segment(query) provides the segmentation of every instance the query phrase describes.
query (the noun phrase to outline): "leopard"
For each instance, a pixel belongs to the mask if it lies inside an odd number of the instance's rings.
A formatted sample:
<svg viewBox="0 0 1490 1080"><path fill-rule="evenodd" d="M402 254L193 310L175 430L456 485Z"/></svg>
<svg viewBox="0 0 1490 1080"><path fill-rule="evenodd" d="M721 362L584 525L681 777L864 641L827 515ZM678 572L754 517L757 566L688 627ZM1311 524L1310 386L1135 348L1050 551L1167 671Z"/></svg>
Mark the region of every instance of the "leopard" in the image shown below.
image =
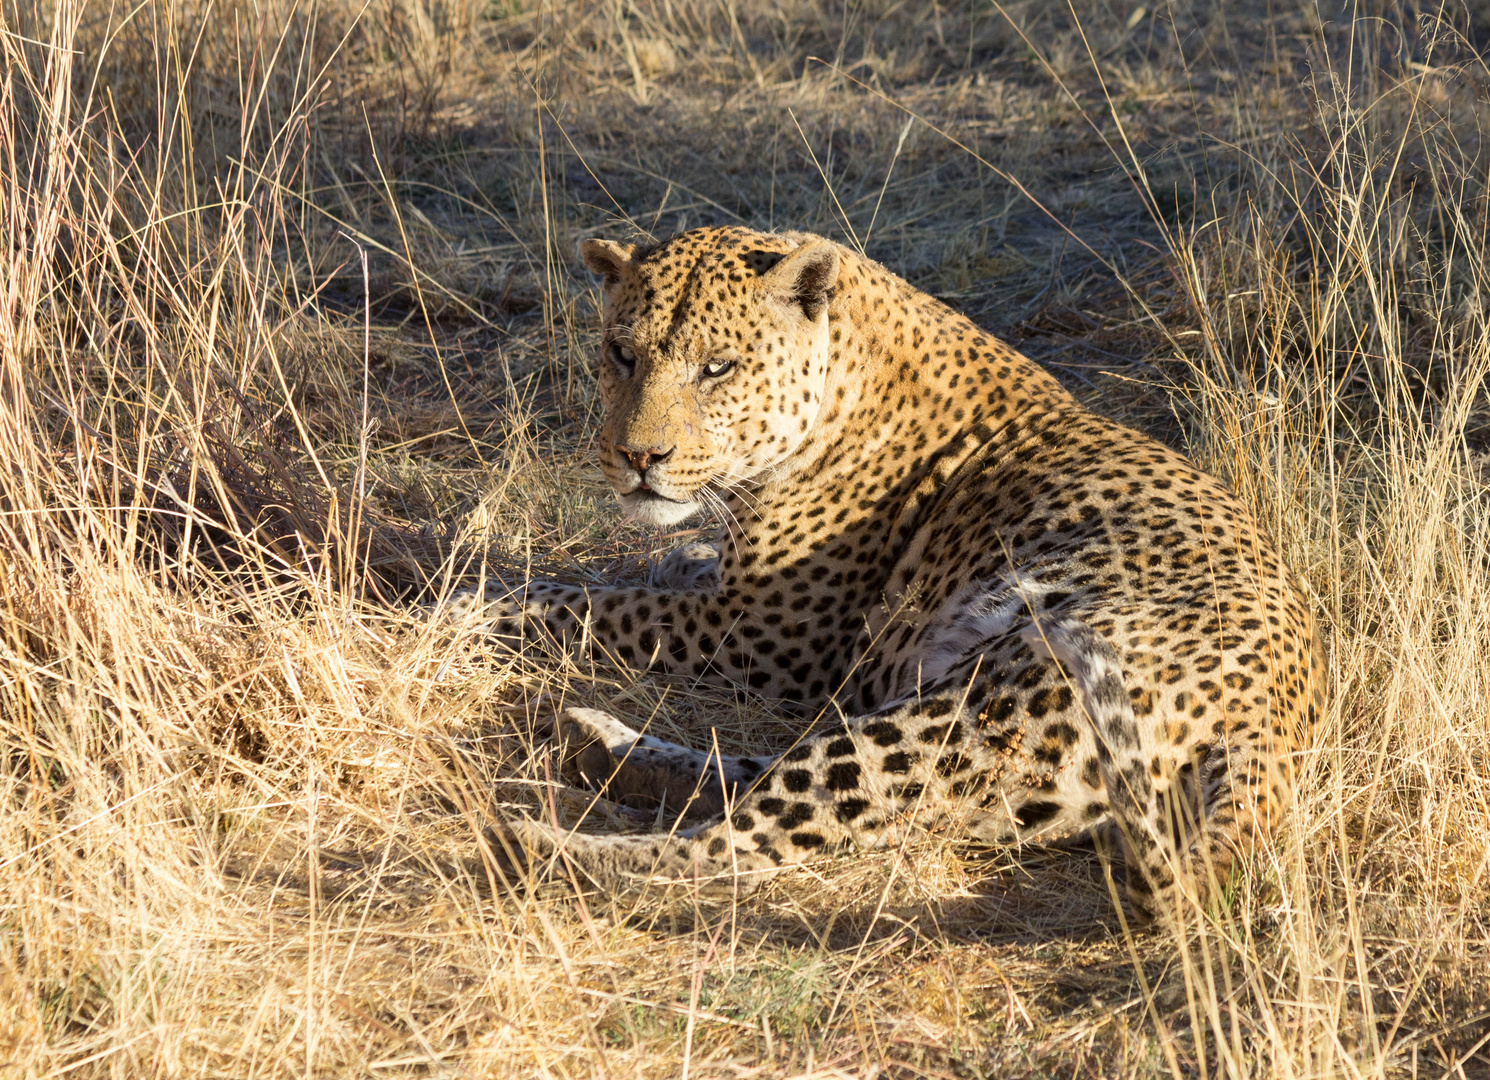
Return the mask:
<svg viewBox="0 0 1490 1080"><path fill-rule="evenodd" d="M1285 821L1301 757L1325 707L1321 645L1311 610L1275 544L1235 493L1172 447L1085 406L1045 368L857 250L815 234L711 225L648 244L588 238L578 253L598 281L603 314L596 378L604 415L598 435L599 466L629 519L662 529L705 514L721 524L714 545L692 544L666 558L647 585L497 584L462 601L483 632L512 648L553 647L758 694L793 720L794 742L780 753L736 756L663 741L600 709L562 709L552 727L576 772L612 798L650 797L687 810L667 831L591 834L512 814L488 834L488 855L514 880L565 874L587 888L614 895L669 881L747 894L782 872L833 852L891 846L928 827L980 847L1095 841L1136 924L1178 924L1213 898Z"/></svg>

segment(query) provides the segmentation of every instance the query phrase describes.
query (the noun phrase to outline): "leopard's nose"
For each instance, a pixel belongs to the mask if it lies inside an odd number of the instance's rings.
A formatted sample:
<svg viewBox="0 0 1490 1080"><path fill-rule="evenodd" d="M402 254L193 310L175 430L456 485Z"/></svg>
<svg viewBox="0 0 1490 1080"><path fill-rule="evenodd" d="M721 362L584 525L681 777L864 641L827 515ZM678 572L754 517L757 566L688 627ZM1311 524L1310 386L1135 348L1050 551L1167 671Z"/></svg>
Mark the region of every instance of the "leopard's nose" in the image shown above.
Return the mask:
<svg viewBox="0 0 1490 1080"><path fill-rule="evenodd" d="M675 446L664 449L657 447L638 448L630 446L619 446L618 448L628 459L636 471L644 478L647 471L653 465L667 461L674 454Z"/></svg>

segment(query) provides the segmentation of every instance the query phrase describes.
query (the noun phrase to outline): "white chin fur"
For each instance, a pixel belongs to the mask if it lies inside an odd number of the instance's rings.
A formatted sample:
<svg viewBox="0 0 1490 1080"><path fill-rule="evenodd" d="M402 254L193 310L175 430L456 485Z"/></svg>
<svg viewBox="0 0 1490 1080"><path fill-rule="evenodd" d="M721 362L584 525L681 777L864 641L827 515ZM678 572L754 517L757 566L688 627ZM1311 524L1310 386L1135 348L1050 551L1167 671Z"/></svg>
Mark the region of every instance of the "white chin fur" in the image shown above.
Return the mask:
<svg viewBox="0 0 1490 1080"><path fill-rule="evenodd" d="M656 526L666 526L678 523L698 512L700 508L696 502L676 502L635 493L618 495L622 510L629 519Z"/></svg>

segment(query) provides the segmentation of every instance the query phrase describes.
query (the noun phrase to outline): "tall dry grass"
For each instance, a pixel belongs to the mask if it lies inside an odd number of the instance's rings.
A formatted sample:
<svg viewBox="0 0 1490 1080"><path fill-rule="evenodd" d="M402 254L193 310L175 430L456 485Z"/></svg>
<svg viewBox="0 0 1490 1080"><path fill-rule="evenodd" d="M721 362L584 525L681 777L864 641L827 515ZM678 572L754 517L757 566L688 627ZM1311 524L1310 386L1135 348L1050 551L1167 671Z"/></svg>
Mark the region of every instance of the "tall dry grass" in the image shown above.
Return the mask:
<svg viewBox="0 0 1490 1080"><path fill-rule="evenodd" d="M63 0L0 15L0 303L0 740L0 1075L809 1075L1474 1077L1490 1064L1490 727L1487 718L1487 314L1484 11L1412 7L1078 6L647 0L624 3L150 3L123 10ZM1123 933L1089 852L972 854L933 834L898 852L847 855L779 882L738 908L661 895L627 907L565 889L518 898L495 889L474 839L493 814L534 812L613 831L645 824L562 783L528 722L541 694L604 705L677 738L759 749L790 737L762 704L591 664L496 656L478 640L424 627L411 605L496 563L592 580L643 575L646 557L679 542L617 525L587 451L596 407L588 363L597 299L569 262L573 239L588 231L653 233L727 220L824 231L857 245L1016 340L1099 406L1178 442L1240 490L1277 537L1314 601L1331 655L1331 709L1305 761L1294 819L1202 929L1181 941Z"/></svg>

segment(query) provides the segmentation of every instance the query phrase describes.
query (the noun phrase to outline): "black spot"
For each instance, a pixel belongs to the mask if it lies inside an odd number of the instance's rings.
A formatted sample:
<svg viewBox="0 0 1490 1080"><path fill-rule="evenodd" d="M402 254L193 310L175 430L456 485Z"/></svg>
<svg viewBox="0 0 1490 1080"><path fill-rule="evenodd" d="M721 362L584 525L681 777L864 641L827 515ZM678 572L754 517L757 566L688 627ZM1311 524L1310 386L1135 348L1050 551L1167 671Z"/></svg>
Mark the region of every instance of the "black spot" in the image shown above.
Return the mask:
<svg viewBox="0 0 1490 1080"><path fill-rule="evenodd" d="M742 811L736 813L731 817L730 822L733 829L739 832L747 832L755 827L755 819L749 814Z"/></svg>
<svg viewBox="0 0 1490 1080"><path fill-rule="evenodd" d="M829 791L839 791L852 790L858 786L861 769L858 763L854 761L843 761L832 764L827 772L825 785Z"/></svg>
<svg viewBox="0 0 1490 1080"><path fill-rule="evenodd" d="M1033 694L1026 709L1031 717L1037 719L1044 717L1049 712L1062 712L1070 708L1074 700L1070 690L1065 684L1056 687L1044 688Z"/></svg>
<svg viewBox="0 0 1490 1080"><path fill-rule="evenodd" d="M904 774L909 772L914 762L920 756L901 751L886 755L883 764L883 771L892 774Z"/></svg>
<svg viewBox="0 0 1490 1080"><path fill-rule="evenodd" d="M1011 697L1002 697L990 703L986 711L981 718L984 723L1001 725L1006 723L1013 718L1017 710L1018 704L1016 699Z"/></svg>
<svg viewBox="0 0 1490 1080"><path fill-rule="evenodd" d="M1057 741L1047 738L1035 749L1033 756L1036 761L1051 767L1059 766L1064 756L1065 748Z"/></svg>
<svg viewBox="0 0 1490 1080"><path fill-rule="evenodd" d="M768 796L760 799L756 804L759 811L764 814L775 816L781 813L785 808L785 804L784 800L772 796Z"/></svg>
<svg viewBox="0 0 1490 1080"><path fill-rule="evenodd" d="M1061 803L1053 801L1035 801L1026 804L1017 811L1016 817L1021 827L1027 829L1034 829L1060 814L1065 809Z"/></svg>
<svg viewBox="0 0 1490 1080"><path fill-rule="evenodd" d="M971 762L959 752L953 752L942 756L936 763L936 770L942 777L950 777L971 767Z"/></svg>
<svg viewBox="0 0 1490 1080"><path fill-rule="evenodd" d="M876 745L883 747L894 745L902 740L902 733L898 726L886 722L880 721L867 725L862 729L863 733L871 738Z"/></svg>
<svg viewBox="0 0 1490 1080"><path fill-rule="evenodd" d="M860 799L847 799L836 803L835 808L835 815L840 822L849 823L861 815L868 809L868 801Z"/></svg>
<svg viewBox="0 0 1490 1080"><path fill-rule="evenodd" d="M808 849L815 849L823 847L826 842L824 837L816 833L804 832L796 832L791 834L790 838L793 844L799 848Z"/></svg>
<svg viewBox="0 0 1490 1080"><path fill-rule="evenodd" d="M787 830L812 820L814 813L813 807L809 804L804 802L795 802L778 819L778 826L783 830Z"/></svg>
<svg viewBox="0 0 1490 1080"><path fill-rule="evenodd" d="M807 791L811 785L811 774L806 770L790 770L783 775L782 780L785 790L792 793L801 793Z"/></svg>
<svg viewBox="0 0 1490 1080"><path fill-rule="evenodd" d="M1046 666L1042 661L1028 665L1010 679L1011 684L1022 689L1032 690L1039 686L1045 677Z"/></svg>
<svg viewBox="0 0 1490 1080"><path fill-rule="evenodd" d="M923 715L934 719L945 715L953 710L953 703L950 698L934 698L926 702L923 711Z"/></svg>
<svg viewBox="0 0 1490 1080"><path fill-rule="evenodd" d="M727 842L721 837L716 836L710 840L706 850L709 856L717 856L723 852L727 846Z"/></svg>
<svg viewBox="0 0 1490 1080"><path fill-rule="evenodd" d="M782 760L786 762L799 762L807 759L811 753L811 744L807 743L801 743L782 754Z"/></svg>
<svg viewBox="0 0 1490 1080"><path fill-rule="evenodd" d="M827 747L825 753L827 757L834 758L852 755L856 751L853 742L847 738L839 738L831 742Z"/></svg>
<svg viewBox="0 0 1490 1080"><path fill-rule="evenodd" d="M959 741L961 734L960 727L954 720L953 722L941 725L930 725L919 732L918 738L922 743L940 744L944 743L951 744Z"/></svg>

